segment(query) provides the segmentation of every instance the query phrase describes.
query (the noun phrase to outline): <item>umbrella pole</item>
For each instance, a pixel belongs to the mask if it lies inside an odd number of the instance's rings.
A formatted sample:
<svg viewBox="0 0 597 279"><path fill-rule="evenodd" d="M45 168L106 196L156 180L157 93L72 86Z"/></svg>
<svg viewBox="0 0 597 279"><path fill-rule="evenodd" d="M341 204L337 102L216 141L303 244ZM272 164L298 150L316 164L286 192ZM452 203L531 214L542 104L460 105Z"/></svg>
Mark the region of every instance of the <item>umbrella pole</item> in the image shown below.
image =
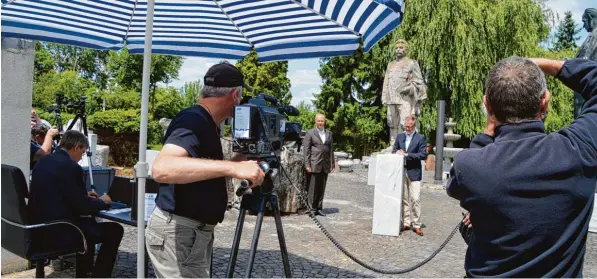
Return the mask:
<svg viewBox="0 0 597 279"><path fill-rule="evenodd" d="M153 19L154 15L154 0L148 0L147 7L147 12L145 38L143 67L142 86L141 111L139 147L139 160L135 167L138 184L137 191L137 239L138 243L137 258L137 278L146 278L145 260L146 258L145 251L145 193L146 179L148 176L148 165L146 161L147 139L149 94L150 72L152 48Z"/></svg>

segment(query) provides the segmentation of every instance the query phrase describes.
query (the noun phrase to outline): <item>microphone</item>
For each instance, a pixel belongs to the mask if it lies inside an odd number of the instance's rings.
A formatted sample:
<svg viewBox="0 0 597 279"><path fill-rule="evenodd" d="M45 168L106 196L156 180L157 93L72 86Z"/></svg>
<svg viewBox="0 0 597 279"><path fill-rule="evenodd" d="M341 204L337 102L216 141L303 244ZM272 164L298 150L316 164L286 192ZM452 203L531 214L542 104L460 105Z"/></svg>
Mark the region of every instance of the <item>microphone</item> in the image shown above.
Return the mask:
<svg viewBox="0 0 597 279"><path fill-rule="evenodd" d="M240 197L241 196L252 186L252 182L250 180L244 179L242 180L241 180L239 188L236 191L236 195ZM271 171L270 167L268 163L264 161L262 161L258 163L259 166L265 174L267 176L270 171ZM272 175L277 175L277 170L272 171Z"/></svg>

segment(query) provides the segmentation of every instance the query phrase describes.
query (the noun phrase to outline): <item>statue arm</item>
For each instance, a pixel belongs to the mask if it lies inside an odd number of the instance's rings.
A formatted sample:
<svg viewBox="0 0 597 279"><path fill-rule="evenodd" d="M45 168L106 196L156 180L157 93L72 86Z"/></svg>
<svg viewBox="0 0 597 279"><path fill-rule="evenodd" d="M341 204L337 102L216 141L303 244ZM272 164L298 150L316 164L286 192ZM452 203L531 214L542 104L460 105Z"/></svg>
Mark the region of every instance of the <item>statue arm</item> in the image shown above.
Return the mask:
<svg viewBox="0 0 597 279"><path fill-rule="evenodd" d="M385 73L384 80L382 88L382 104L387 104L388 102L390 92L389 91L389 71L391 63L390 63L387 68Z"/></svg>
<svg viewBox="0 0 597 279"><path fill-rule="evenodd" d="M427 99L427 89L423 79L421 70L417 61L413 60L412 79L411 81L416 88L416 92L415 101L420 102Z"/></svg>

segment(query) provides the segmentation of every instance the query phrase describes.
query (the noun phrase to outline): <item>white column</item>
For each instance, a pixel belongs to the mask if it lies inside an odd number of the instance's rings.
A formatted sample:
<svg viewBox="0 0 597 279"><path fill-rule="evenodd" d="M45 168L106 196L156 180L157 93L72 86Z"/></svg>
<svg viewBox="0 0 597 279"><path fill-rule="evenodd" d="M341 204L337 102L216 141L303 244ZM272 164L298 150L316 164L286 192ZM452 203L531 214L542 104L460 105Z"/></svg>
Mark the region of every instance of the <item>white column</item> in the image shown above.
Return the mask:
<svg viewBox="0 0 597 279"><path fill-rule="evenodd" d="M2 127L1 140L1 156L2 164L12 165L20 168L28 181L29 176L31 127L30 125L32 102L32 97L35 51L34 42L19 39L2 37L1 42L1 86L2 90L1 95L1 123Z"/></svg>

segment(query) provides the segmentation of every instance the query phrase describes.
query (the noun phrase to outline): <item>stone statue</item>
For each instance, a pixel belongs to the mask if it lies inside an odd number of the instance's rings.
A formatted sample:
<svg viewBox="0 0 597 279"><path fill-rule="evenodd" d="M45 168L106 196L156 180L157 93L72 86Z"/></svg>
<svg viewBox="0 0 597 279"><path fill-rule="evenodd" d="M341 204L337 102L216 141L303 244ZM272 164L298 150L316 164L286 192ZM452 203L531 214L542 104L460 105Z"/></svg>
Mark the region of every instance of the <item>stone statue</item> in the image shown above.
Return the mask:
<svg viewBox="0 0 597 279"><path fill-rule="evenodd" d="M408 46L405 40L398 40L396 44L396 59L389 64L386 71L382 92L382 102L387 108L387 119L390 130L390 147L394 144L397 133L401 131L405 120L406 116L412 114L418 117L421 102L427 99L426 86L424 82L418 62L407 57Z"/></svg>
<svg viewBox="0 0 597 279"><path fill-rule="evenodd" d="M583 24L583 28L589 33L586 39L581 46L575 58L582 58L597 61L597 9L593 8L587 8L583 14L582 18ZM575 106L574 113L575 119L579 114L581 109L584 101L579 93L575 93Z"/></svg>

